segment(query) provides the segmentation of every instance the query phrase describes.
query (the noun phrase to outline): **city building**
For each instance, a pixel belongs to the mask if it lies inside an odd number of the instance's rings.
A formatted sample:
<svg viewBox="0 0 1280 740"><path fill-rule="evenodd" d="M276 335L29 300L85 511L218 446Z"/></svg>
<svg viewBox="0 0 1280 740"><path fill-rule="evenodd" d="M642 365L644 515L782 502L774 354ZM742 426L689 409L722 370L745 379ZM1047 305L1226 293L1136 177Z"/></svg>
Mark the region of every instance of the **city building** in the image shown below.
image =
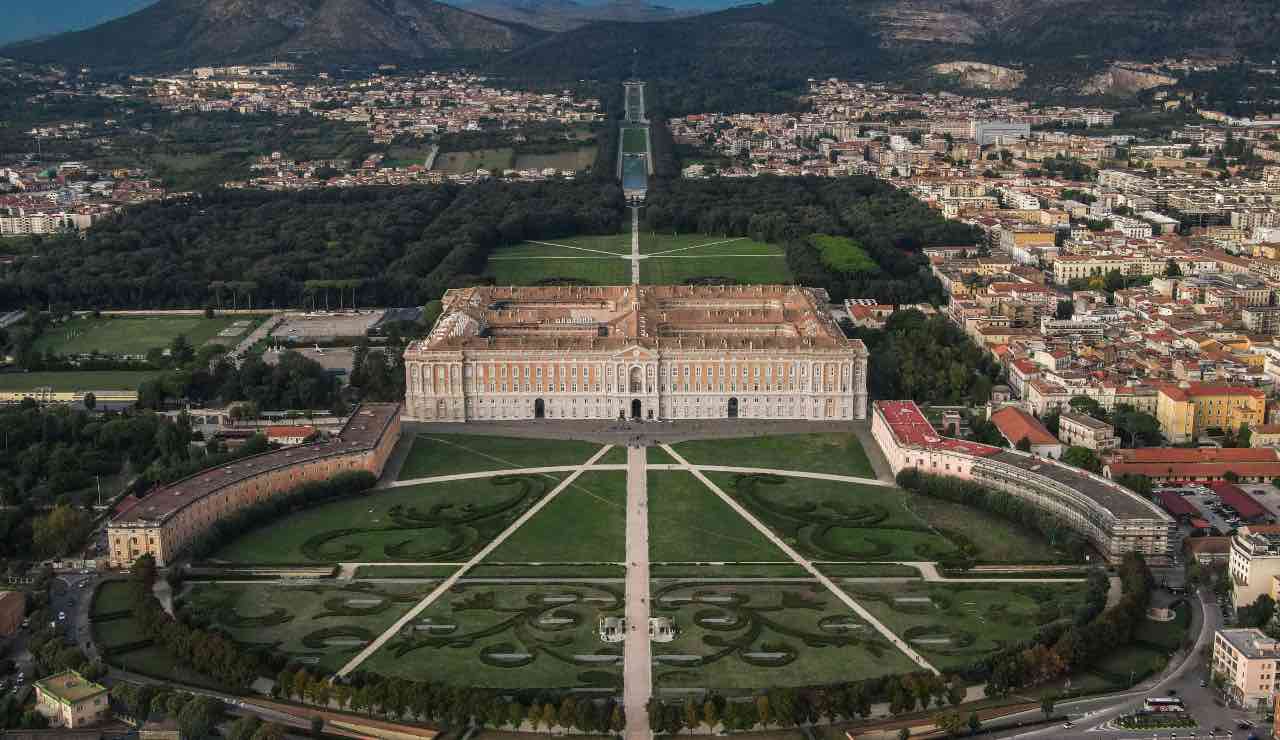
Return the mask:
<svg viewBox="0 0 1280 740"><path fill-rule="evenodd" d="M1233 477L1243 482L1264 482L1280 476L1280 459L1276 448L1222 448L1214 447L1192 448L1154 447L1150 448L1114 449L1105 454L1104 474L1114 479L1124 475L1142 475L1157 483L1172 482L1221 482Z"/></svg>
<svg viewBox="0 0 1280 740"><path fill-rule="evenodd" d="M26 598L24 593L19 591L0 591L0 636L10 636L17 632L25 616Z"/></svg>
<svg viewBox="0 0 1280 740"><path fill-rule="evenodd" d="M1183 382L1177 385L1165 385L1158 389L1156 416L1164 436L1172 444L1196 441L1202 434L1211 429L1222 431L1238 429L1242 425L1262 424L1265 419L1266 394L1258 388Z"/></svg>
<svg viewBox="0 0 1280 740"><path fill-rule="evenodd" d="M1259 595L1270 593L1273 577L1280 574L1280 525L1250 525L1238 529L1232 539L1228 563L1228 572L1232 579L1234 604L1238 607L1252 604Z"/></svg>
<svg viewBox="0 0 1280 740"><path fill-rule="evenodd" d="M308 425L273 425L266 428L265 433L268 442L288 446L299 445L304 443L318 433L316 428Z"/></svg>
<svg viewBox="0 0 1280 740"><path fill-rule="evenodd" d="M341 472L364 470L379 476L400 435L400 404L368 404L358 406L336 437L324 441L267 452L203 471L153 491L141 499L126 499L107 528L111 567L128 567L139 555L153 555L158 566L165 566L188 545L203 534L217 520L268 497L294 489L303 483L328 479Z"/></svg>
<svg viewBox="0 0 1280 740"><path fill-rule="evenodd" d="M1278 664L1280 664L1280 643L1256 628L1242 629L1220 629L1215 632L1213 654L1211 662L1214 673L1224 676L1226 680L1226 692L1231 703L1237 706L1252 708L1261 703L1271 704L1276 689Z"/></svg>
<svg viewBox="0 0 1280 740"><path fill-rule="evenodd" d="M991 413L990 420L1012 448L1022 444L1028 445L1032 454L1059 460L1065 447L1039 420L1016 406L1010 405Z"/></svg>
<svg viewBox="0 0 1280 740"><path fill-rule="evenodd" d="M1087 415L1063 411L1059 416L1059 432L1058 437L1065 445L1082 447L1095 451L1109 450L1119 446L1119 439L1115 436L1113 427L1109 424Z"/></svg>
<svg viewBox="0 0 1280 740"><path fill-rule="evenodd" d="M742 418L840 420L865 419L867 350L860 340L846 338L828 312L829 299L824 291L791 286L669 286L555 287L478 287L449 290L443 298L443 312L428 336L406 348L406 417L422 421L461 421L481 419L653 419Z"/></svg>
<svg viewBox="0 0 1280 740"><path fill-rule="evenodd" d="M1008 493L1060 517L1084 537L1110 562L1118 562L1126 552L1141 552L1153 561L1165 561L1179 549L1176 521L1153 502L1108 479L1036 455L940 436L913 401L876 401L872 411L872 433L895 474L909 468L932 475L955 477Z"/></svg>
<svg viewBox="0 0 1280 740"><path fill-rule="evenodd" d="M47 718L53 726L73 729L97 723L108 718L110 713L108 691L106 687L86 679L76 671L68 670L34 682L36 694L36 710Z"/></svg>

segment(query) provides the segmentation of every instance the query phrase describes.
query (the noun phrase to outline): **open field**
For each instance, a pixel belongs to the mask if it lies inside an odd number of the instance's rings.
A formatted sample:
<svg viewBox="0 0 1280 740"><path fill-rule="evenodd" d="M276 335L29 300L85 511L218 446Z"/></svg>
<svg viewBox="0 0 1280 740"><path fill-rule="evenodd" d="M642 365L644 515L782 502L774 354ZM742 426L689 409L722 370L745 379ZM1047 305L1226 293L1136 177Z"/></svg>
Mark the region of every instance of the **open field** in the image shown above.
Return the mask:
<svg viewBox="0 0 1280 740"><path fill-rule="evenodd" d="M701 277L724 277L740 282L788 283L791 279L782 248L748 239L701 234L664 234L641 231L640 252L647 257L641 263L641 278L645 283L674 284ZM560 278L592 284L624 284L630 281L630 264L622 258L630 254L631 237L629 232L603 236L586 236L547 240L541 243L527 242L493 250L485 272L501 285L533 285Z"/></svg>
<svg viewBox="0 0 1280 740"><path fill-rule="evenodd" d="M173 340L180 335L185 336L189 344L197 348L214 340L231 347L250 331L256 320L250 317L216 317L211 319L191 316L133 317L78 317L49 328L35 341L35 350L63 355L75 355L95 352L106 355L144 355L151 349L168 348ZM219 332L230 329L237 322L248 322L235 337L219 337Z"/></svg>
<svg viewBox="0 0 1280 740"><path fill-rule="evenodd" d="M23 373L0 373L0 391L24 391L47 387L63 392L103 390L136 390L141 383L159 376L162 371L71 371L65 372L44 371Z"/></svg>
<svg viewBox="0 0 1280 740"><path fill-rule="evenodd" d="M603 643L596 633L600 616L622 616L622 588L594 584L500 585L473 584L456 587L420 615L409 635L396 637L364 664L365 670L414 679L442 680L460 685L505 688L574 687L616 687L621 683L622 643Z"/></svg>
<svg viewBox="0 0 1280 740"><path fill-rule="evenodd" d="M281 586L277 584L226 584L194 583L181 599L192 609L213 619L214 624L246 647L265 646L307 665L317 665L324 671L335 671L362 647L386 629L426 593L429 585L376 584L355 582L341 585Z"/></svg>
<svg viewBox="0 0 1280 740"><path fill-rule="evenodd" d="M762 561L773 562L786 561L786 555L735 513L689 472L648 471L650 558L655 561Z"/></svg>
<svg viewBox="0 0 1280 740"><path fill-rule="evenodd" d="M926 524L954 540L956 535L966 539L976 547L975 557L977 561L1000 563L1029 563L1062 561L1066 559L1066 554L1055 549L1037 532L976 508L895 489L896 494L902 495L905 506Z"/></svg>
<svg viewBox="0 0 1280 740"><path fill-rule="evenodd" d="M1083 599L1085 583L1017 584L946 584L910 582L890 584L851 584L846 588L852 596L941 670L955 670L966 666L1006 646L1028 639L1042 626L1060 619L1069 619Z"/></svg>
<svg viewBox="0 0 1280 740"><path fill-rule="evenodd" d="M672 445L673 449L692 464L705 465L724 465L804 471L870 478L875 477L866 453L853 433L816 433L804 434L724 439L693 440Z"/></svg>
<svg viewBox="0 0 1280 740"><path fill-rule="evenodd" d="M483 149L468 151L442 152L438 154L434 164L433 170L456 174L468 173L480 168L492 171L500 171L513 168L515 154L513 149L509 147L491 149Z"/></svg>
<svg viewBox="0 0 1280 740"><path fill-rule="evenodd" d="M653 644L655 685L665 688L706 687L716 689L737 689L820 684L863 679L891 673L911 672L915 666L899 651L817 584L735 584L656 582L651 590L654 615L674 617L680 632L674 642Z"/></svg>
<svg viewBox="0 0 1280 740"><path fill-rule="evenodd" d="M593 145L579 147L575 149L557 152L541 153L517 153L514 158L514 168L520 170L554 168L558 170L577 171L585 170L593 165L597 156L598 148Z"/></svg>
<svg viewBox="0 0 1280 740"><path fill-rule="evenodd" d="M302 564L348 562L465 562L529 507L555 486L559 479L549 476L499 476L491 478L436 483L389 489L376 489L371 493L318 506L249 532L218 551L212 559L240 563L291 563Z"/></svg>
<svg viewBox="0 0 1280 740"><path fill-rule="evenodd" d="M598 444L580 441L514 438L477 435L442 434L420 434L413 441L413 445L398 475L400 480L491 470L583 464L602 447Z"/></svg>
<svg viewBox="0 0 1280 740"><path fill-rule="evenodd" d="M625 559L624 548L626 485L626 473L622 471L586 472L545 508L527 522L485 559L485 563L556 562L619 562Z"/></svg>

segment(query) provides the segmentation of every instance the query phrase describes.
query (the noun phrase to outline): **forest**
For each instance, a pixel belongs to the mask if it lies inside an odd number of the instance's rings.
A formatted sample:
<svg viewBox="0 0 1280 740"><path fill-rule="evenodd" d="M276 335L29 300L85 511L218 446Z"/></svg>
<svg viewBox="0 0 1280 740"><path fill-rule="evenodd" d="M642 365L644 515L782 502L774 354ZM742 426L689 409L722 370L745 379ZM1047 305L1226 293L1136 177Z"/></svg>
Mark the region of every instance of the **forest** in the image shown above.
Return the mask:
<svg viewBox="0 0 1280 740"><path fill-rule="evenodd" d="M302 306L308 280L357 280L359 305L420 305L481 271L491 248L532 238L556 238L584 234L616 233L622 221L621 189L597 182L485 183L463 189L452 185L428 187L378 187L278 193L218 189L193 198L133 207L96 226L85 235L32 240L30 251L0 271L0 308L18 308L31 304L66 303L78 308L151 308L212 306L215 285L235 280L254 307Z"/></svg>
<svg viewBox="0 0 1280 740"><path fill-rule="evenodd" d="M992 387L1000 378L1000 366L948 319L940 315L928 317L916 310L897 311L889 317L883 330L855 329L851 334L865 343L874 360L869 366L868 391L873 398L909 399L930 404L982 404L989 400Z"/></svg>
<svg viewBox="0 0 1280 740"><path fill-rule="evenodd" d="M942 287L929 271L927 260L919 250L928 246L978 243L979 235L975 228L947 220L909 195L871 177L827 178L789 178L765 176L750 179L662 180L650 191L646 216L649 227L657 231L741 236L784 245L789 268L799 284L825 288L836 301L848 297L872 298L887 304L942 302ZM853 237L879 269L848 272L832 271L823 261L821 252L808 237L814 234Z"/></svg>

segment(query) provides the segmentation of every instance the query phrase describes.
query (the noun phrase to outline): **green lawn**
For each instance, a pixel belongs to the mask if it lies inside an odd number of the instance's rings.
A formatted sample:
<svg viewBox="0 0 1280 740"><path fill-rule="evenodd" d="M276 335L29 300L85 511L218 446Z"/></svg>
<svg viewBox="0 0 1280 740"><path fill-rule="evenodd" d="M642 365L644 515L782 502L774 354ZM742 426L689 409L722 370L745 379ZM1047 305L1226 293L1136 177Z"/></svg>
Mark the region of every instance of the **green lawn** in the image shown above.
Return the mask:
<svg viewBox="0 0 1280 740"><path fill-rule="evenodd" d="M585 441L517 438L475 435L447 434L420 434L413 441L411 450L399 472L398 480L411 480L420 478L490 470L576 465L584 463L603 446Z"/></svg>
<svg viewBox="0 0 1280 740"><path fill-rule="evenodd" d="M596 160L598 147L591 145L564 151L544 153L517 153L514 160L514 168L519 169L544 169L550 167L560 170L581 171L590 168Z"/></svg>
<svg viewBox="0 0 1280 740"><path fill-rule="evenodd" d="M627 462L627 447L615 444L606 454L596 461L596 465L617 464L621 464L625 465Z"/></svg>
<svg viewBox="0 0 1280 740"><path fill-rule="evenodd" d="M651 562L650 574L653 579L716 578L728 580L739 578L813 578L804 568L796 564L787 562L769 563L715 564L657 563Z"/></svg>
<svg viewBox="0 0 1280 740"><path fill-rule="evenodd" d="M183 335L194 348L215 340L228 346L233 345L250 332L256 319L248 317L219 317L208 319L200 316L129 317L74 318L45 330L35 343L35 349L42 352L52 351L56 354L79 354L93 352L109 355L145 355L147 351L156 348L167 348L177 336ZM236 337L218 337L219 332L230 329L237 320L250 322Z"/></svg>
<svg viewBox="0 0 1280 740"><path fill-rule="evenodd" d="M431 589L428 584L371 584L364 581L338 585L282 586L278 584L256 584L194 583L183 598L193 609L212 618L216 626L247 647L267 646L276 652L328 671L337 670L367 643L385 630Z"/></svg>
<svg viewBox="0 0 1280 740"><path fill-rule="evenodd" d="M1013 584L945 584L910 582L889 584L850 583L845 589L875 616L943 671L965 667L1006 646L1028 639L1043 625L1061 619L1069 619L1084 597L1084 583Z"/></svg>
<svg viewBox="0 0 1280 740"><path fill-rule="evenodd" d="M434 163L433 170L457 174L468 173L480 168L498 172L513 168L515 156L513 148L508 147L484 149L470 151L444 152L439 153Z"/></svg>
<svg viewBox="0 0 1280 740"><path fill-rule="evenodd" d="M787 556L725 504L690 473L673 471L648 471L648 493L650 556L653 561L747 561L786 562Z"/></svg>
<svg viewBox="0 0 1280 740"><path fill-rule="evenodd" d="M357 567L354 574L356 579L379 579L394 578L417 579L442 579L451 576L461 568L461 564L446 564L442 565L370 565Z"/></svg>
<svg viewBox="0 0 1280 740"><path fill-rule="evenodd" d="M0 391L27 391L39 388L49 387L58 392L105 390L123 390L134 391L143 382L162 375L162 371L71 371L65 372L44 371L23 373L0 373Z"/></svg>
<svg viewBox="0 0 1280 740"><path fill-rule="evenodd" d="M705 278L727 278L738 284L788 284L793 281L784 257L762 257L754 256L732 257L696 257L691 254L683 256L677 255L655 257L641 262L641 282L648 284L683 284L687 281Z"/></svg>
<svg viewBox="0 0 1280 740"><path fill-rule="evenodd" d="M619 562L625 559L626 473L622 471L586 472L579 477L545 508L527 522L485 559L487 563L564 562Z"/></svg>
<svg viewBox="0 0 1280 740"><path fill-rule="evenodd" d="M907 507L922 520L949 536L954 534L967 539L977 547L976 560L997 563L1028 563L1061 561L1067 558L1065 554L1055 549L1037 532L976 508L899 490Z"/></svg>
<svg viewBox="0 0 1280 740"><path fill-rule="evenodd" d="M455 588L423 612L410 636L397 636L361 667L374 673L492 688L550 688L592 686L614 687L620 685L622 644L604 644L597 635L598 619L604 615L622 616L623 587L585 584L505 585L469 584ZM435 630L425 629L428 624L438 625Z"/></svg>
<svg viewBox="0 0 1280 740"><path fill-rule="evenodd" d="M736 584L676 583L652 588L653 615L673 617L679 629L678 637L670 643L654 643L654 683L663 688L707 687L715 690L807 685L859 680L887 674L912 672L915 665L818 584Z"/></svg>
<svg viewBox="0 0 1280 740"><path fill-rule="evenodd" d="M647 128L634 127L624 127L622 130L622 141L623 153L632 154L646 153L648 143Z"/></svg>
<svg viewBox="0 0 1280 740"><path fill-rule="evenodd" d="M691 463L702 465L720 465L794 470L870 478L876 477L866 454L856 436L850 433L817 433L808 434L697 440L678 443L672 446L675 451Z"/></svg>
<svg viewBox="0 0 1280 740"><path fill-rule="evenodd" d="M384 489L305 510L286 519L252 530L218 551L212 559L240 563L433 562L465 562L559 482L552 476L500 476L494 477Z"/></svg>
<svg viewBox="0 0 1280 740"><path fill-rule="evenodd" d="M933 532L904 506L902 491L893 488L809 479L742 475L730 473L711 473L708 477L750 510L775 532L803 553L817 560L849 561L938 560L956 554L957 546L941 535Z"/></svg>
<svg viewBox="0 0 1280 740"><path fill-rule="evenodd" d="M109 664L148 675L221 690L222 686L214 680L180 665L159 646L151 645L121 652L113 652L111 648L147 640L146 635L137 619L131 615L99 621L91 621L91 627L94 641L103 651ZM131 609L134 604L132 584L126 581L108 581L99 586L90 612L94 617Z"/></svg>
<svg viewBox="0 0 1280 740"><path fill-rule="evenodd" d="M848 237L823 235L814 235L810 237L811 243L818 248L823 263L834 271L846 273L866 272L871 273L880 272L877 264L856 241Z"/></svg>
<svg viewBox="0 0 1280 740"><path fill-rule="evenodd" d="M1180 602L1175 608L1176 619L1169 622L1159 622L1148 619L1142 621L1135 630L1134 641L1171 652L1177 649L1187 637L1191 621L1190 606L1185 602Z"/></svg>

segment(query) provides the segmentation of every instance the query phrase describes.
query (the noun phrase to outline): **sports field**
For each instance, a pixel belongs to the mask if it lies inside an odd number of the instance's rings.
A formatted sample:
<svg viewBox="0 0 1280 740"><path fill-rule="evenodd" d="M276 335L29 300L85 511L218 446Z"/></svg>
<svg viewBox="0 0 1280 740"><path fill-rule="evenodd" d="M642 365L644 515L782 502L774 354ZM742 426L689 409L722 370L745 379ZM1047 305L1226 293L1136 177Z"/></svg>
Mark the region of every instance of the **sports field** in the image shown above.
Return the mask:
<svg viewBox="0 0 1280 740"><path fill-rule="evenodd" d="M48 328L37 340L34 346L38 351L66 355L75 355L95 352L105 355L145 355L150 349L167 348L179 334L185 337L190 345L196 348L215 340L230 347L248 334L256 320L250 317L217 317L210 319L199 316L165 316L157 317L122 318L118 317L78 317ZM235 337L218 337L219 333L232 328L238 322L243 322Z"/></svg>
<svg viewBox="0 0 1280 740"><path fill-rule="evenodd" d="M640 235L641 281L650 284L679 284L698 279L720 278L742 283L789 283L792 279L781 247L744 238L702 234L662 234L642 231ZM490 256L485 273L501 285L534 285L558 282L571 282L596 285L625 284L630 281L631 234L577 237L524 243L495 250Z"/></svg>

